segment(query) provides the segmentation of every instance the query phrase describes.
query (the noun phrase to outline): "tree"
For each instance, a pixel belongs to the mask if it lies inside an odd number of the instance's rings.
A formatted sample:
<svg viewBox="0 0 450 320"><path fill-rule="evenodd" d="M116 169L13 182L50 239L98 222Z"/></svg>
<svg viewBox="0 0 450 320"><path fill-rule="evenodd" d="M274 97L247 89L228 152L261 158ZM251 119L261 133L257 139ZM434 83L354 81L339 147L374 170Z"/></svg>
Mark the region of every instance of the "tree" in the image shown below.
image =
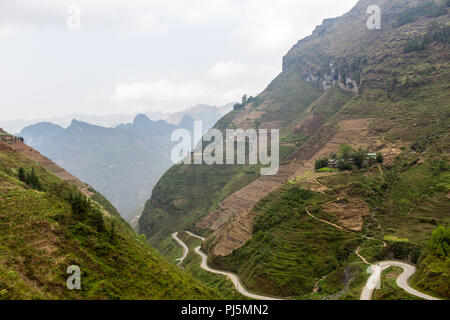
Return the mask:
<svg viewBox="0 0 450 320"><path fill-rule="evenodd" d="M233 110L238 110L243 108L244 106L241 104L237 103L233 106Z"/></svg>
<svg viewBox="0 0 450 320"><path fill-rule="evenodd" d="M378 163L383 163L384 161L384 155L383 157L382 153L378 152L376 156L376 159Z"/></svg>
<svg viewBox="0 0 450 320"><path fill-rule="evenodd" d="M245 93L242 98L242 104L243 106L247 105L248 101L247 95Z"/></svg>
<svg viewBox="0 0 450 320"><path fill-rule="evenodd" d="M103 216L103 215L99 209L95 208L92 213L92 221L97 230L97 232L104 232L106 228L105 227Z"/></svg>
<svg viewBox="0 0 450 320"><path fill-rule="evenodd" d="M36 173L34 169L35 168L32 168L30 173L27 179L28 180L27 182L33 189L42 190L42 187L39 178Z"/></svg>
<svg viewBox="0 0 450 320"><path fill-rule="evenodd" d="M315 169L318 170L320 169L328 166L329 159L327 158L322 158L317 160L316 159L315 165Z"/></svg>
<svg viewBox="0 0 450 320"><path fill-rule="evenodd" d="M360 169L363 167L365 159L366 159L367 155L367 151L364 150L360 148L355 152L353 154L353 163L358 167L356 168Z"/></svg>
<svg viewBox="0 0 450 320"><path fill-rule="evenodd" d="M348 170L352 170L353 167L351 162L346 160L341 160L339 161L338 162L338 169L342 171Z"/></svg>
<svg viewBox="0 0 450 320"><path fill-rule="evenodd" d="M24 182L26 182L26 175L25 171L23 167L20 167L18 173L18 175L19 181Z"/></svg>
<svg viewBox="0 0 450 320"><path fill-rule="evenodd" d="M111 223L110 234L110 241L113 242L115 241L116 235L116 225L114 219Z"/></svg>
<svg viewBox="0 0 450 320"><path fill-rule="evenodd" d="M338 151L339 157L345 160L347 160L352 156L353 152L353 148L350 146L346 144L344 144L340 146Z"/></svg>
<svg viewBox="0 0 450 320"><path fill-rule="evenodd" d="M443 226L439 226L436 230L434 230L428 244L431 249L439 255L443 257L448 257L450 254L450 228L447 228Z"/></svg>

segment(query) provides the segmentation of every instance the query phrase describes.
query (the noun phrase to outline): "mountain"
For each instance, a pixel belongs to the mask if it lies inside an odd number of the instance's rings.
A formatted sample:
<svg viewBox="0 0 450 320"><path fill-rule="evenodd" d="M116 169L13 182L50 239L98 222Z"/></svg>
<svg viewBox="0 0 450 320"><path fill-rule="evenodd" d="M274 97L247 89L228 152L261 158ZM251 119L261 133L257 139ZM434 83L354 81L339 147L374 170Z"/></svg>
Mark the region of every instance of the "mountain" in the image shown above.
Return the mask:
<svg viewBox="0 0 450 320"><path fill-rule="evenodd" d="M0 239L2 246L0 264L0 298L5 300L68 299L210 299L222 297L219 293L205 288L202 284L167 261L145 243L143 238L136 235L122 219L107 199L90 187L81 192L79 184L86 185L75 178L77 183L59 178L65 171L20 141L8 142L0 142ZM78 266L81 273L81 290L69 290L66 283L70 275L67 271L69 266Z"/></svg>
<svg viewBox="0 0 450 320"><path fill-rule="evenodd" d="M25 128L17 135L25 138L26 142L72 173L96 188L111 201L129 222L136 216L137 209L150 197L153 187L162 175L171 165L171 149L174 144L171 140L171 133L178 128L183 128L193 132L194 124L194 119L186 114L178 126L168 123L163 120L152 121L144 114L138 114L131 123L120 124L114 128L107 128L93 125L74 119L66 129L50 123L39 123ZM208 115L208 110L204 110L203 118L211 120L218 118L217 111L214 106L212 115ZM209 130L208 123L204 123L204 131Z"/></svg>
<svg viewBox="0 0 450 320"><path fill-rule="evenodd" d="M25 139L29 145L36 147L54 137L60 134L64 131L64 128L58 125L48 122L42 122L27 127L22 130L19 135Z"/></svg>
<svg viewBox="0 0 450 320"><path fill-rule="evenodd" d="M185 111L174 113L163 119L167 122L175 125L179 125L182 120L186 115L192 118L197 121L202 121L204 126L205 127L210 128L223 116L232 110L235 103L231 103L226 105L219 107L201 104L187 109Z"/></svg>
<svg viewBox="0 0 450 320"><path fill-rule="evenodd" d="M418 264L418 271L411 281L416 287L438 297L449 298L449 238L450 198L449 131L450 123L449 28L448 1L361 0L351 11L341 17L326 20L308 37L299 41L284 57L282 72L260 95L221 118L214 127L220 130L231 129L280 129L280 169L276 176L260 176L260 165L176 165L171 167L157 183L139 221L140 231L162 253L170 252L173 241L168 240L172 232L189 229L208 237L202 249L208 253L210 265L238 274L247 288L260 293L303 299L358 299L367 275L365 260L371 262L394 258ZM368 28L368 7L378 5L382 12L381 29Z"/></svg>
<svg viewBox="0 0 450 320"><path fill-rule="evenodd" d="M46 118L32 119L28 120L19 119L6 121L0 121L0 127L1 127L10 132L16 133L21 131L24 128L42 122L46 122L58 125L62 127L67 128L70 124L73 119L75 119L95 125L107 127L113 127L118 125L122 123L127 123L132 121L135 115L118 114L116 115L104 115L100 116L74 113L67 115L58 117ZM157 116L160 114L156 113L151 116Z"/></svg>
<svg viewBox="0 0 450 320"><path fill-rule="evenodd" d="M0 121L0 127L10 132L18 133L24 128L38 123L45 122L55 124L64 128L68 127L73 119L74 119L94 125L105 127L115 127L122 124L131 123L137 114L96 115L80 114L74 113L63 116L50 118L43 118L27 120L20 119L5 121ZM203 120L210 128L224 115L232 110L232 108L235 103L231 103L220 107L204 105L195 106L182 112L173 113L146 111L145 115L153 121L164 120L177 126L184 115L189 115L198 120Z"/></svg>
<svg viewBox="0 0 450 320"><path fill-rule="evenodd" d="M125 129L134 131L150 137L154 136L169 137L171 134L177 127L162 120L153 121L144 114L138 114L135 118L133 122L128 124L121 124L116 127L118 128Z"/></svg>

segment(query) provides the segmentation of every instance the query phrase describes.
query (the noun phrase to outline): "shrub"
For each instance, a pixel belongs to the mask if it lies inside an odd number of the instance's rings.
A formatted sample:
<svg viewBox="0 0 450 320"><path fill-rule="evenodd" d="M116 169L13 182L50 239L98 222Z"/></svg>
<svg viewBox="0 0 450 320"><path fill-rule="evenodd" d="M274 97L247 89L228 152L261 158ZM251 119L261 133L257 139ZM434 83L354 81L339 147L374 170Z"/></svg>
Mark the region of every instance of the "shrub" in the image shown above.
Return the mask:
<svg viewBox="0 0 450 320"><path fill-rule="evenodd" d="M18 177L20 181L25 183L30 187L37 190L42 191L43 189L40 180L35 171L33 167L30 172L26 173L25 169L21 167L20 166L18 174Z"/></svg>
<svg viewBox="0 0 450 320"><path fill-rule="evenodd" d="M428 245L431 250L437 255L443 257L448 257L450 254L450 228L447 228L443 226L439 226L436 230L432 232L432 235L429 241Z"/></svg>
<svg viewBox="0 0 450 320"><path fill-rule="evenodd" d="M323 158L316 160L315 165L315 169L318 170L328 166L329 159L327 158Z"/></svg>
<svg viewBox="0 0 450 320"><path fill-rule="evenodd" d="M26 181L26 174L24 168L20 167L18 173L18 175L19 181L24 182Z"/></svg>
<svg viewBox="0 0 450 320"><path fill-rule="evenodd" d="M417 51L423 51L428 47L430 43L435 42L450 43L450 26L445 26L443 27L435 27L426 34L422 36L411 39L407 41L404 51L406 53Z"/></svg>
<svg viewBox="0 0 450 320"><path fill-rule="evenodd" d="M436 5L433 1L429 1L425 3L412 8L407 9L399 14L398 18L394 24L394 27L400 27L408 23L411 23L417 20L421 17L437 17L447 14L447 9L442 5Z"/></svg>
<svg viewBox="0 0 450 320"><path fill-rule="evenodd" d="M339 162L338 160L338 166L339 170L343 171L348 170L352 170L353 167L351 162L349 161L344 160L340 160Z"/></svg>
<svg viewBox="0 0 450 320"><path fill-rule="evenodd" d="M383 163L384 161L384 155L383 157L382 153L378 152L376 156L376 161L379 163Z"/></svg>

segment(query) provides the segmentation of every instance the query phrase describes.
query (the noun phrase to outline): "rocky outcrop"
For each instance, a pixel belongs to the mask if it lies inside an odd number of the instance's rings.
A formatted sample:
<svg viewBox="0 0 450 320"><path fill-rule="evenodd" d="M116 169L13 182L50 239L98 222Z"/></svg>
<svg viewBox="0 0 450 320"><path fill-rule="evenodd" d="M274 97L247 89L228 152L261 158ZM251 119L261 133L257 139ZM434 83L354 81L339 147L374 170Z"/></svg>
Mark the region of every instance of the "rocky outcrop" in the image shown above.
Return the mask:
<svg viewBox="0 0 450 320"><path fill-rule="evenodd" d="M328 62L325 67L319 68L309 65L307 61L300 58L293 61L284 61L283 66L284 71L292 70L292 69L301 74L303 79L307 82L312 83L323 90L326 90L333 86L339 86L341 89L355 93L358 93L359 89L359 76L353 76L354 71L359 75L362 69L362 64L350 67L346 67L350 63L344 62L340 62L341 66L335 61L344 59L329 58Z"/></svg>

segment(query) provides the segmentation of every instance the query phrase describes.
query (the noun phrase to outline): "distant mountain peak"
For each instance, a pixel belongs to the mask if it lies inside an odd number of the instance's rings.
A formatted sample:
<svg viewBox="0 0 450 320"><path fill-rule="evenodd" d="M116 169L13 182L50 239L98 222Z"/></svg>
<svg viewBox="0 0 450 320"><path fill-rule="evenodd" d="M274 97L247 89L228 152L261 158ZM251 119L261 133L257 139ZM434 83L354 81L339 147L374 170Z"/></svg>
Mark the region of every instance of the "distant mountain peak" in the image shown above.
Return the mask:
<svg viewBox="0 0 450 320"><path fill-rule="evenodd" d="M152 123L155 121L153 121L146 115L142 113L137 115L136 116L133 122L133 125L146 124Z"/></svg>

